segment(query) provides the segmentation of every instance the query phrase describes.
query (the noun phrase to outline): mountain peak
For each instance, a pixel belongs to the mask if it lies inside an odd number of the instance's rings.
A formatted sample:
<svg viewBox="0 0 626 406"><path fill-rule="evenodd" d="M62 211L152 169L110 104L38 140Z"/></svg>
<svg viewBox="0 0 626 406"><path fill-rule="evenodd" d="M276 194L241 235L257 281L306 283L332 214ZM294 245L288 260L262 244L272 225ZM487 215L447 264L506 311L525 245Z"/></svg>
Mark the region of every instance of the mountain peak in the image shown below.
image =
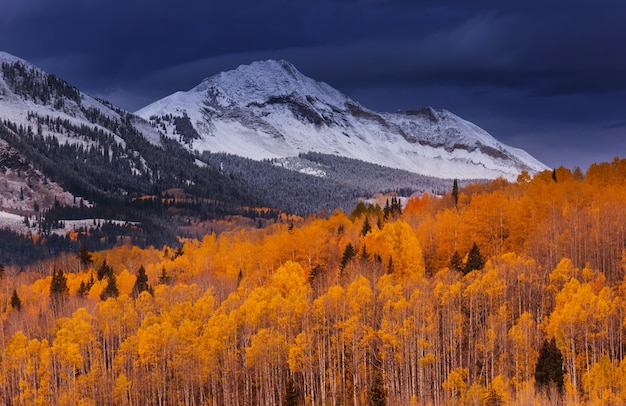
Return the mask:
<svg viewBox="0 0 626 406"><path fill-rule="evenodd" d="M302 74L294 65L285 60L273 60L269 60L252 62L251 64L241 65L234 70L223 72L205 79L198 90L205 91L209 88L217 88L226 93L231 93L235 99L244 98L249 98L253 101L259 102L264 97L269 94L274 95L288 95L304 88L310 91L315 87L319 87L318 83Z"/></svg>
<svg viewBox="0 0 626 406"><path fill-rule="evenodd" d="M243 64L234 70L234 72L245 73L252 71L258 73L262 73L266 75L287 75L296 80L303 77L303 76L293 64L286 60L282 59L279 60L270 59L266 60L260 61L255 61L249 64Z"/></svg>
<svg viewBox="0 0 626 406"><path fill-rule="evenodd" d="M259 61L211 76L189 92L178 92L141 109L137 114L156 123L160 121L159 117L186 115L198 135L188 143L189 148L200 151L224 152L258 160L294 157L301 153L314 152L341 156L430 176L453 178L494 178L500 175L513 180L522 169L532 173L545 169L544 165L533 158L499 142L485 131L447 111L429 107L398 114L375 112L364 107L330 86L303 75L296 67L286 60ZM165 130L168 136L176 137L179 131L173 128Z"/></svg>

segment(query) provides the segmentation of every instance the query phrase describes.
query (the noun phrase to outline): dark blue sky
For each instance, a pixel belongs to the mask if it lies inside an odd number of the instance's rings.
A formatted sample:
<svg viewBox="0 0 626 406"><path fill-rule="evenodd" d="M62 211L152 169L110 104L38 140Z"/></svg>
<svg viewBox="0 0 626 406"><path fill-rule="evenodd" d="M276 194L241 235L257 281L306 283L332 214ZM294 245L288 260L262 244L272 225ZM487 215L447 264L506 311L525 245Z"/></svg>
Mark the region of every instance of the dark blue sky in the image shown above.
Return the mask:
<svg viewBox="0 0 626 406"><path fill-rule="evenodd" d="M287 59L309 77L327 82L365 106L382 112L430 106L447 109L487 130L500 141L524 149L548 165L586 168L592 163L626 156L626 2L619 0L485 1L353 0L237 0L229 1L175 0L0 0L0 49L20 57L72 83L89 94L106 98L130 112L178 90L188 90L206 77L259 59Z"/></svg>

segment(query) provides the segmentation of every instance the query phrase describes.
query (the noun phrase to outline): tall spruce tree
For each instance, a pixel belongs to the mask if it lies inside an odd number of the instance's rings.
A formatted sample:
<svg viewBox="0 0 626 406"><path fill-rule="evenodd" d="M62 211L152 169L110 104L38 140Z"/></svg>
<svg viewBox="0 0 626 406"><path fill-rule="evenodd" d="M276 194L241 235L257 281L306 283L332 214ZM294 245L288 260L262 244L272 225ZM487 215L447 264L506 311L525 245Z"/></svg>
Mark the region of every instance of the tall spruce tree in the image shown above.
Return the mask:
<svg viewBox="0 0 626 406"><path fill-rule="evenodd" d="M285 396L283 403L283 406L298 406L298 392L294 382L292 378L289 378L286 383Z"/></svg>
<svg viewBox="0 0 626 406"><path fill-rule="evenodd" d="M459 194L458 180L455 178L453 182L452 196L454 201L455 207L458 206Z"/></svg>
<svg viewBox="0 0 626 406"><path fill-rule="evenodd" d="M113 274L113 269L110 267L105 259L97 271L97 276L98 280L102 280L103 278L107 277L112 274Z"/></svg>
<svg viewBox="0 0 626 406"><path fill-rule="evenodd" d="M467 261L464 270L464 275L474 270L480 270L484 268L485 262L485 258L483 257L477 244L474 241L473 245L468 254Z"/></svg>
<svg viewBox="0 0 626 406"><path fill-rule="evenodd" d="M369 402L368 402L370 406L386 406L386 394L384 381L382 371L377 371L373 378L372 384L369 389Z"/></svg>
<svg viewBox="0 0 626 406"><path fill-rule="evenodd" d="M83 267L87 267L93 263L93 258L92 254L84 244L83 244L77 256L79 260Z"/></svg>
<svg viewBox="0 0 626 406"><path fill-rule="evenodd" d="M554 337L549 342L545 339L540 351L535 370L535 380L538 386L547 389L552 385L555 385L559 392L562 393L564 386L564 378L562 354L558 348Z"/></svg>
<svg viewBox="0 0 626 406"><path fill-rule="evenodd" d="M117 280L115 274L112 272L107 275L107 285L103 290L100 296L100 300L105 300L109 298L117 298L119 295L119 290L117 286Z"/></svg>
<svg viewBox="0 0 626 406"><path fill-rule="evenodd" d="M141 265L137 273L137 278L133 287L132 292L132 297L137 298L141 292L148 291L151 295L153 292L152 287L148 283L148 277L146 273L145 269L143 265Z"/></svg>
<svg viewBox="0 0 626 406"><path fill-rule="evenodd" d="M67 279L64 274L62 270L53 270L53 276L51 281L50 290L50 301L53 312L57 314L61 307L65 302L69 295L69 289L67 285Z"/></svg>
<svg viewBox="0 0 626 406"><path fill-rule="evenodd" d="M462 258L459 253L455 250L450 260L449 267L454 270L458 271L462 271L463 269L463 263Z"/></svg>
<svg viewBox="0 0 626 406"><path fill-rule="evenodd" d="M370 232L372 228L368 217L366 216L362 227L361 234L364 236L366 236L368 232Z"/></svg>
<svg viewBox="0 0 626 406"><path fill-rule="evenodd" d="M14 289L12 294L10 302L12 309L13 309L17 311L21 311L22 305L21 301L18 295L16 290Z"/></svg>
<svg viewBox="0 0 626 406"><path fill-rule="evenodd" d="M163 265L161 275L159 275L158 282L160 284L169 285L171 282L171 277L168 275L166 270L164 266Z"/></svg>
<svg viewBox="0 0 626 406"><path fill-rule="evenodd" d="M357 253L351 243L348 243L344 251L341 262L340 266L340 270L343 271L349 262L356 254Z"/></svg>

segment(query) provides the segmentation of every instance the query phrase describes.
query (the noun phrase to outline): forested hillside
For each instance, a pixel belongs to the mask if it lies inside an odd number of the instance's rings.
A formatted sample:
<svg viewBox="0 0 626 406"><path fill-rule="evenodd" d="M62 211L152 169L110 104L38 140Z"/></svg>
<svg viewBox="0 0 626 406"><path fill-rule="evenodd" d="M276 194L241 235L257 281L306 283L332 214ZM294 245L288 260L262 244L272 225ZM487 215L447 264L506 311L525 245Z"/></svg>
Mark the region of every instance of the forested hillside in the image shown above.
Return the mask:
<svg viewBox="0 0 626 406"><path fill-rule="evenodd" d="M124 246L92 253L85 247L78 256L67 254L23 268L4 266L0 283L1 323L0 404L186 405L394 405L621 404L626 402L625 305L626 278L626 160L616 160L591 166L586 173L561 168L531 177L523 172L514 184L501 180L455 188L440 198L427 194L409 201L403 209L394 198L384 208L359 204L350 214L336 211L328 217L312 216L300 221L206 236L200 240L187 240L181 248Z"/></svg>

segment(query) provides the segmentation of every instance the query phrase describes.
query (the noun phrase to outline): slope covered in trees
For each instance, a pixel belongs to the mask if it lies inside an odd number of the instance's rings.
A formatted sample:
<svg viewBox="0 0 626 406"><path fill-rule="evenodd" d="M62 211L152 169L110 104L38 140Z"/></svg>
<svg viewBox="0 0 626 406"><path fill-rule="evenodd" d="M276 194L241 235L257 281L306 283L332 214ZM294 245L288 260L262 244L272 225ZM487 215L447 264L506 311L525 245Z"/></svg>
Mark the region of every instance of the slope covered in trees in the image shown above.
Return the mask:
<svg viewBox="0 0 626 406"><path fill-rule="evenodd" d="M440 198L427 195L409 201L401 212L362 205L348 215L338 211L327 218L311 217L293 225L279 224L261 229L247 229L186 241L181 249L126 246L92 253L88 262L67 254L20 271L6 266L0 282L1 323L0 402L7 404L164 404L261 405L296 404L316 405L581 404L620 404L626 401L625 306L626 236L626 159L591 166L586 174L561 168L531 178L522 173L516 183L497 181L463 187Z"/></svg>

